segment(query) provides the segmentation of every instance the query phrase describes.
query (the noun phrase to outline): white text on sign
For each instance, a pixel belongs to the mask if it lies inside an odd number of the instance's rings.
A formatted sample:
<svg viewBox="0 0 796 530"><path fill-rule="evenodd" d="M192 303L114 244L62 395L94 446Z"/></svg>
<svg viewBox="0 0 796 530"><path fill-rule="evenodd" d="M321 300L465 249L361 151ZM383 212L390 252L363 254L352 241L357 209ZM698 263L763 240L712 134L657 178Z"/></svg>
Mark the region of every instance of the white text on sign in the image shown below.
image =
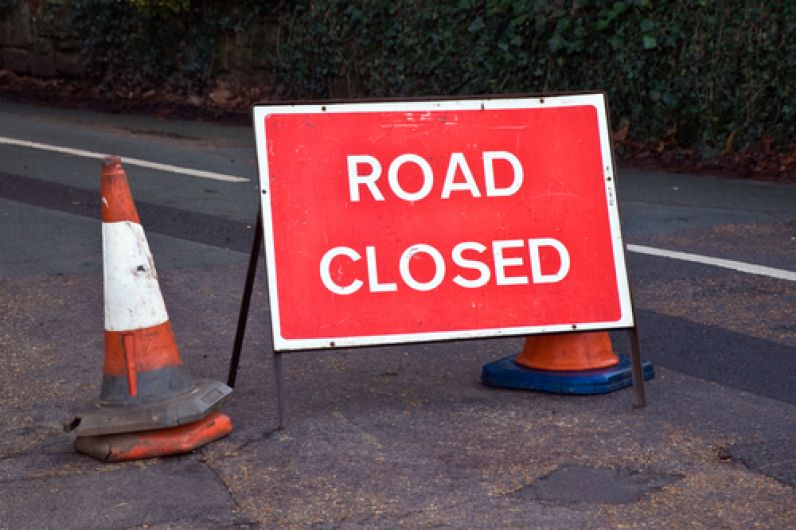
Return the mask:
<svg viewBox="0 0 796 530"><path fill-rule="evenodd" d="M389 163L387 173L388 186L395 196L406 201L418 201L428 196L433 187L435 177L431 166L427 160L416 154L408 153L397 156ZM518 158L512 153L505 151L487 151L482 153L482 164L485 195L489 197L501 197L513 195L519 190L523 182L523 169ZM352 202L358 202L362 199L360 188L365 188L376 202L386 200L378 182L382 175L383 169L382 163L375 157L368 155L348 155L347 160L349 194ZM469 163L462 152L455 152L450 155L442 187L441 198L448 199L453 191L467 191L475 198L482 197ZM419 167L422 177L422 184L418 190L413 192L405 190L401 185L399 175L401 168L408 165L413 165ZM512 183L500 188L496 183L494 165L495 160L503 160L510 164L513 174ZM462 180L457 181L457 175L461 175Z"/></svg>
<svg viewBox="0 0 796 530"><path fill-rule="evenodd" d="M550 238L538 238L525 240L499 240L491 242L492 269L487 263L476 258L471 254L482 255L488 250L486 246L477 242L461 242L452 249L450 258L459 271L450 281L464 288L479 288L489 284L494 271L495 284L501 286L551 283L560 282L570 270L570 257L568 251L560 241ZM441 252L433 246L425 244L415 244L404 250L399 259L398 272L403 284L416 291L430 291L440 286L445 279L449 267ZM339 245L326 252L320 262L320 274L323 284L330 292L340 295L348 295L358 292L366 283L358 277L346 285L339 285L332 276L332 263L338 259L346 259L352 262L361 261L361 253L349 247ZM367 287L369 292L391 292L399 290L396 282L384 282L380 280L377 252L375 246L365 246L365 254ZM410 267L411 260L419 254L427 254L434 263L434 274L430 280L420 281L413 276ZM560 267L554 272L542 272L541 247L550 247L558 253ZM509 257L503 253L510 249L523 249L527 246L529 260L517 256ZM472 271L476 273L475 277L467 278L463 271ZM466 252L470 253L469 257L464 256Z"/></svg>
<svg viewBox="0 0 796 530"><path fill-rule="evenodd" d="M497 286L555 283L564 279L570 268L570 256L565 246L558 240L551 238L497 240L491 242L491 261L486 259L487 246L479 242L467 241L454 245L449 258L458 271L450 280L458 286L469 289L485 287L493 278ZM332 262L343 259L356 263L364 258L354 247L338 246L327 251L320 260L320 277L325 288L336 295L348 295L358 292L365 284L370 293L398 291L398 282L381 282L376 247L365 246L366 279L357 278L342 286L332 275ZM398 274L404 285L416 291L430 291L441 285L451 267L438 249L428 244L414 244L403 251L397 263ZM434 186L434 173L428 161L417 154L407 153L395 157L388 165L387 177L388 187L397 198L407 201L418 201L428 196ZM524 173L519 158L507 151L484 151L481 157L483 171L484 193L486 197L504 197L514 195L523 185ZM361 188L365 188L373 200L385 202L385 197L379 186L383 165L376 157L369 155L347 155L347 169L350 201L355 202L362 200ZM441 199L448 199L454 191L467 191L474 199L483 196L464 153L454 152L450 155L441 192ZM423 183L417 191L408 191L401 186L398 173L407 163L419 167ZM411 273L410 262L420 254L426 254L434 263L434 273L430 280L420 281ZM557 253L560 267L554 272L542 272L541 247L549 247ZM494 165L496 159L508 162L512 171L511 183L506 186L497 186ZM527 258L505 255L506 250L527 248Z"/></svg>

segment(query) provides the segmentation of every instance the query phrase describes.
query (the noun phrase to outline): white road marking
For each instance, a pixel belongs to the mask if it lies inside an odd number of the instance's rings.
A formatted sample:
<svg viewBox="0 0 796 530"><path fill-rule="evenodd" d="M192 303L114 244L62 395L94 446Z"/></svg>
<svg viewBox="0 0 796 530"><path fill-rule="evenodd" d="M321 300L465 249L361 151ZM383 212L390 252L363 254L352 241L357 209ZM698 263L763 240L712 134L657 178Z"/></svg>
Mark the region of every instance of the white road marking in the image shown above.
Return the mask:
<svg viewBox="0 0 796 530"><path fill-rule="evenodd" d="M796 272L737 261L683 252L667 250L640 245L628 244L626 249L631 252L697 263L725 268L751 274L766 276L792 281L796 281Z"/></svg>
<svg viewBox="0 0 796 530"><path fill-rule="evenodd" d="M725 268L751 274L767 276L796 282L796 272L737 261L683 252L666 250L642 245L628 244L626 250L636 253L668 258ZM251 179L237 176L159 163L123 156L122 161L127 164L152 169L202 178L228 182L247 182ZM89 158L104 159L108 154L54 145L21 140L0 136L0 144L44 150L64 154Z"/></svg>
<svg viewBox="0 0 796 530"><path fill-rule="evenodd" d="M159 163L123 156L121 161L125 164L201 178L209 179L228 182L247 182L251 179L237 176ZM6 137L0 136L0 144L10 145L54 152L64 154L88 158L101 159L105 158L107 154L72 148L48 144L27 141Z"/></svg>

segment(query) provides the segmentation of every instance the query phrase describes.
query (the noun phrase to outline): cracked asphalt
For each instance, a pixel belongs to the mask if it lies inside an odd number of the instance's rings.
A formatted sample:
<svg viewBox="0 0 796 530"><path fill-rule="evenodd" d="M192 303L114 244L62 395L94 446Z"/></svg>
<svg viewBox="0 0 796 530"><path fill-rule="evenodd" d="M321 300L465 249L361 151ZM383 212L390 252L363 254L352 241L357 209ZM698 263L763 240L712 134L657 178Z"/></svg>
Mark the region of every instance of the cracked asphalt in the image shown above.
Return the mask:
<svg viewBox="0 0 796 530"><path fill-rule="evenodd" d="M284 354L287 425L278 430L264 269L260 266L233 400L223 407L236 426L231 435L184 456L116 464L102 463L76 453L61 423L98 397L103 354L100 222L98 212L99 162L0 144L0 411L0 528L658 528L793 528L796 522L796 282L628 252L643 355L654 363L657 377L646 384L648 407L634 410L631 389L598 396L578 397L487 388L479 382L482 365L520 350L521 337ZM160 277L160 284L185 365L196 376L225 380L239 311L257 203L253 140L249 128L42 108L0 102L0 136L120 154L247 177L248 183L221 183L126 166ZM796 271L796 186L620 169L618 174L625 241ZM611 336L618 351L628 351L627 333L615 332Z"/></svg>

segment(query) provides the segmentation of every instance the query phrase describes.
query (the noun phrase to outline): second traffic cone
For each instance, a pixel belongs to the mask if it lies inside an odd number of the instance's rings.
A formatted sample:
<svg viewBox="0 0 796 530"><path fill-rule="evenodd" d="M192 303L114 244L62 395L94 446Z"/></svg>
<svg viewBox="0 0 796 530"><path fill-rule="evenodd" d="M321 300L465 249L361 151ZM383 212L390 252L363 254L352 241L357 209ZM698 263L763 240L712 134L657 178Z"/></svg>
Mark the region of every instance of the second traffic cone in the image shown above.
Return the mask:
<svg viewBox="0 0 796 530"><path fill-rule="evenodd" d="M612 350L610 335L604 331L592 332L575 332L534 335L526 338L523 351L518 354L484 365L481 378L485 384L492 386L570 394L601 394L624 388L632 384L631 362L625 355L616 355ZM645 360L642 365L645 380L654 378L653 366Z"/></svg>
<svg viewBox="0 0 796 530"><path fill-rule="evenodd" d="M590 370L611 367L620 363L619 357L613 353L610 337L607 332L584 332L582 333L570 333L539 335L530 336L526 338L523 350L515 359L516 363L527 368L543 370L567 371L578 370Z"/></svg>
<svg viewBox="0 0 796 530"><path fill-rule="evenodd" d="M100 398L93 409L75 416L66 428L81 437L150 431L203 421L210 424L208 417L231 393L231 388L220 382L194 378L185 369L176 344L159 286L152 256L133 201L126 175L118 157L107 157L102 165L102 220L105 323L105 354ZM203 435L204 443L229 433L232 426L227 417L227 422L213 421L213 436ZM183 447L178 439L171 444L177 448ZM166 453L154 451L147 456L158 456Z"/></svg>

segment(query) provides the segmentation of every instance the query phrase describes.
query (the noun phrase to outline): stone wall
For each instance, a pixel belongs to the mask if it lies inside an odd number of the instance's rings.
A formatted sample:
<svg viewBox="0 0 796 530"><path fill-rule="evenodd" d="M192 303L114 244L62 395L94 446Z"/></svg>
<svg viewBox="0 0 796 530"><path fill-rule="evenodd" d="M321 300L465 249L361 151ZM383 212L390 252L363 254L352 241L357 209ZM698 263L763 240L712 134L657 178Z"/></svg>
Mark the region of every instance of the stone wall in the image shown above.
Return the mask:
<svg viewBox="0 0 796 530"><path fill-rule="evenodd" d="M74 0L0 0L0 79L9 72L17 76L29 77L31 81L87 80L88 69L81 51L81 37L72 26ZM246 100L263 99L274 94L277 84L271 52L277 45L278 28L272 19L255 19L247 28L237 31L230 31L217 35L215 55L211 67L210 78L204 94L194 94L193 98L203 102L207 96L220 108Z"/></svg>
<svg viewBox="0 0 796 530"><path fill-rule="evenodd" d="M45 78L62 77L78 77L83 73L84 69L80 51L80 41L70 24L71 19L68 0L24 0L24 1L0 3L0 69L8 70L17 74L28 75Z"/></svg>

